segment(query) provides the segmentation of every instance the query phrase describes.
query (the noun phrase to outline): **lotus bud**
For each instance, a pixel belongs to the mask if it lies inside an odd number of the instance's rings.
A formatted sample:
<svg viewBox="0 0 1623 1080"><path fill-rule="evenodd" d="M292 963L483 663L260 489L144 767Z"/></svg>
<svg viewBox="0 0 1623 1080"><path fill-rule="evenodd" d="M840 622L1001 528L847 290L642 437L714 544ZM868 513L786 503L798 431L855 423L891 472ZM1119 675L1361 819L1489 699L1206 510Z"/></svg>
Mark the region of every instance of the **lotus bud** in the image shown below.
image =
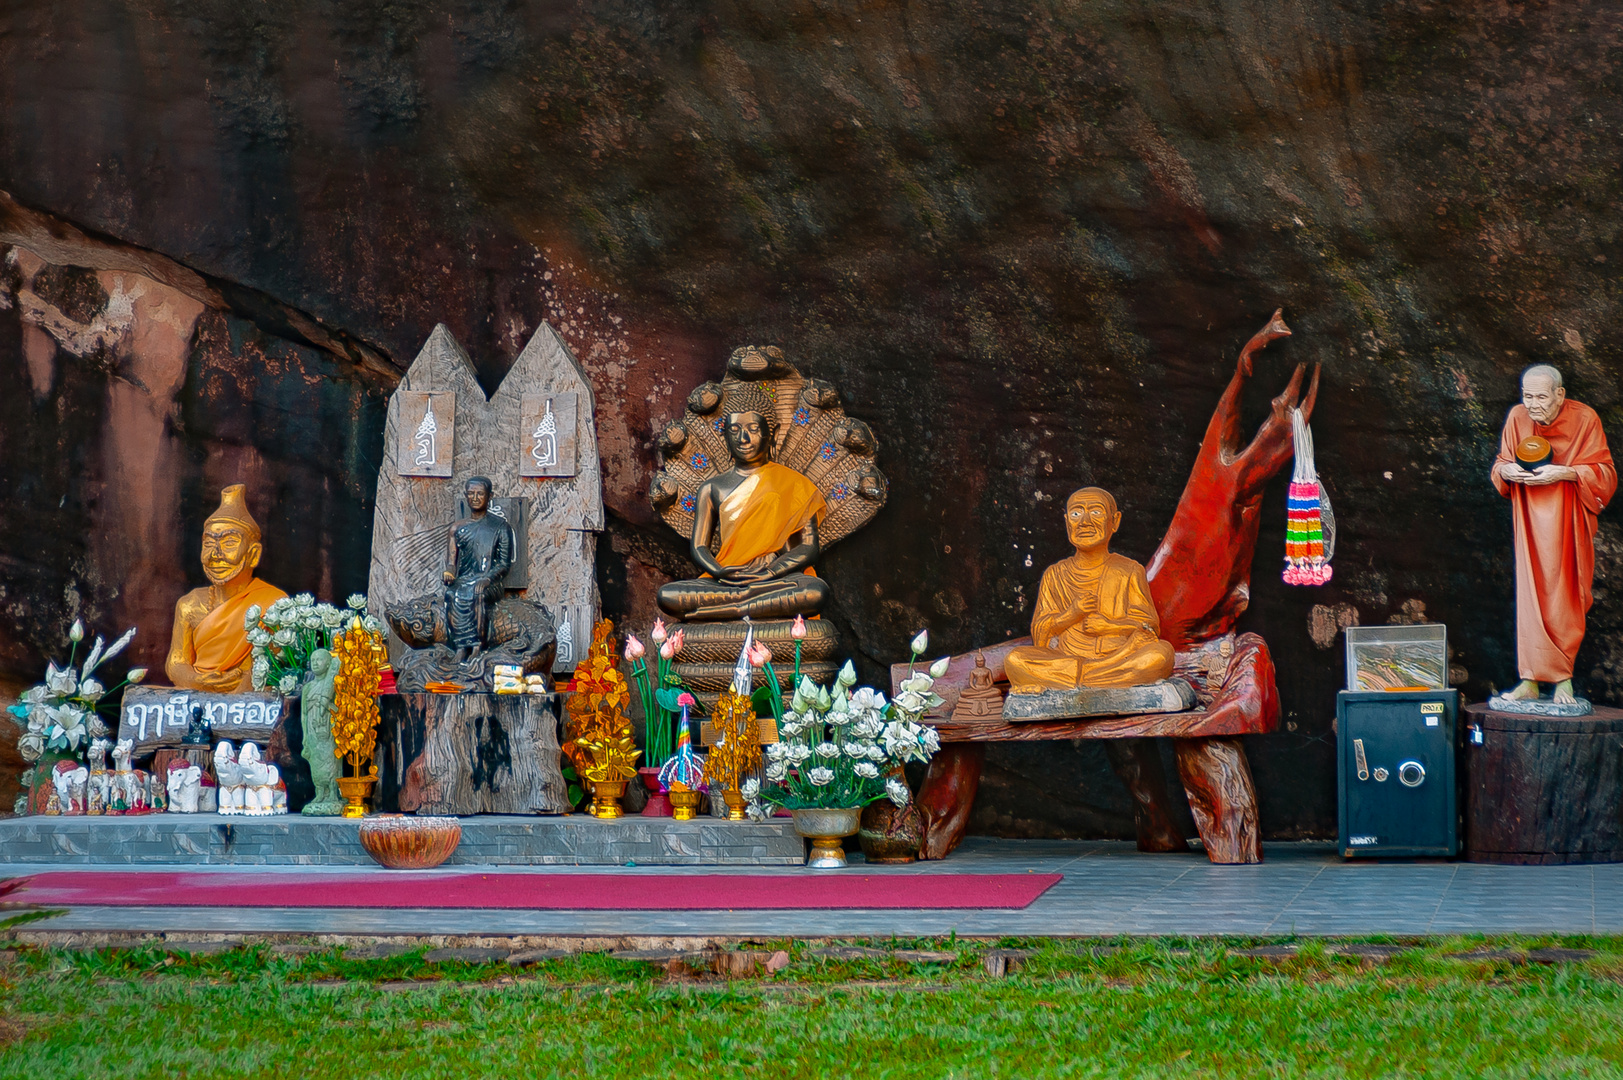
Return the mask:
<svg viewBox="0 0 1623 1080"><path fill-rule="evenodd" d="M855 685L857 681L857 675L851 661L847 660L840 670L837 675L837 684L844 687L851 687Z"/></svg>
<svg viewBox="0 0 1623 1080"><path fill-rule="evenodd" d="M668 660L675 656L676 650L674 641L670 640L666 640L659 648L659 653L662 658Z"/></svg>
<svg viewBox="0 0 1623 1080"><path fill-rule="evenodd" d="M642 658L646 651L644 645L633 635L627 635L625 650L624 654L627 661L635 661Z"/></svg>
<svg viewBox="0 0 1623 1080"><path fill-rule="evenodd" d="M81 642L85 636L85 628L82 621L76 619L69 632L70 641L77 643Z"/></svg>
<svg viewBox="0 0 1623 1080"><path fill-rule="evenodd" d="M673 656L681 652L684 646L684 630L679 627L670 636L666 642L673 645Z"/></svg>
<svg viewBox="0 0 1623 1080"><path fill-rule="evenodd" d="M819 688L817 695L817 708L819 712L825 713L830 710L832 703L832 697L827 688Z"/></svg>
<svg viewBox="0 0 1623 1080"><path fill-rule="evenodd" d="M754 642L749 651L748 658L751 665L758 668L764 667L772 660L772 654L769 648L762 642Z"/></svg>
<svg viewBox="0 0 1623 1080"><path fill-rule="evenodd" d="M657 644L663 644L667 639L667 631L664 623L662 619L657 619L650 634L651 639Z"/></svg>
<svg viewBox="0 0 1623 1080"><path fill-rule="evenodd" d="M137 684L144 680L149 670L143 667L132 668L128 673L127 680L132 684Z"/></svg>
<svg viewBox="0 0 1623 1080"><path fill-rule="evenodd" d="M929 673L933 679L940 679L947 673L950 657L943 657L929 667Z"/></svg>
<svg viewBox="0 0 1623 1080"><path fill-rule="evenodd" d="M797 614L790 632L791 637L796 640L804 640L808 633L804 617L801 615Z"/></svg>
<svg viewBox="0 0 1623 1080"><path fill-rule="evenodd" d="M912 653L915 657L923 654L928 649L928 630L924 629L912 640L910 648Z"/></svg>

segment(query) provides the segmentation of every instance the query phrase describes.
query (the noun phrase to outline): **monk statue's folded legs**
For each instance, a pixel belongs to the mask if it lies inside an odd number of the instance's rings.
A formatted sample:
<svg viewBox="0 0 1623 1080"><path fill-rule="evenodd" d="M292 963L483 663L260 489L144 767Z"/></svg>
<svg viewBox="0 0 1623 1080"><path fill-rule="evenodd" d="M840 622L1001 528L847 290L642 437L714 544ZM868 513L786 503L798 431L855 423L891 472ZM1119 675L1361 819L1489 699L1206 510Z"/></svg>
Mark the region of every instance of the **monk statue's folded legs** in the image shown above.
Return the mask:
<svg viewBox="0 0 1623 1080"><path fill-rule="evenodd" d="M1014 649L1005 660L1005 670L1015 692L1033 692L1046 688L1073 689L1084 687L1119 687L1143 685L1171 677L1174 665L1174 649L1167 641L1156 639L1136 649L1125 650L1102 658L1090 659L1036 646L1027 646Z"/></svg>
<svg viewBox="0 0 1623 1080"><path fill-rule="evenodd" d="M692 621L735 621L743 619L791 619L798 615L811 616L820 611L828 596L828 586L822 579L808 574L794 574L787 577L743 585L735 585L711 579L700 579L670 582L661 588L658 597L659 606L666 614Z"/></svg>

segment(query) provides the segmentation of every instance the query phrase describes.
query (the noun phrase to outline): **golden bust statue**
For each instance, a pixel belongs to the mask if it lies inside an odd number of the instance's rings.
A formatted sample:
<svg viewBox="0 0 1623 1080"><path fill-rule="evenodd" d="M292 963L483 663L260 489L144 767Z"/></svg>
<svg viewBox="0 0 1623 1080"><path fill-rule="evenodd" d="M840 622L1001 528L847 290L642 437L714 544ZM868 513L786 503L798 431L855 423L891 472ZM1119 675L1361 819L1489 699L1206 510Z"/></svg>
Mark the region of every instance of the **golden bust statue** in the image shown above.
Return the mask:
<svg viewBox="0 0 1623 1080"><path fill-rule="evenodd" d="M659 591L658 604L668 614L690 620L782 619L818 613L827 598L827 587L811 568L821 549L818 527L828 508L823 495L805 475L770 459L776 427L774 405L760 387L746 384L730 393L722 425L733 468L705 480L696 495L689 553L706 575L703 579L670 582Z"/></svg>
<svg viewBox="0 0 1623 1080"><path fill-rule="evenodd" d="M1047 569L1042 578L1032 623L1033 645L1014 649L1004 663L1012 694L1034 693L1049 689L1138 686L1170 677L1174 667L1174 648L1159 637L1159 618L1150 594L1144 566L1108 549L1122 517L1112 496L1101 488L1084 488L1072 494L1066 504L1066 532L1077 553Z"/></svg>
<svg viewBox="0 0 1623 1080"><path fill-rule="evenodd" d="M171 646L165 671L175 687L220 693L251 690L251 649L246 635L245 616L251 606L267 607L286 593L253 576L262 554L261 531L245 506L245 486L238 484L223 489L220 507L206 519L203 529L201 560L209 585L186 593L176 604Z"/></svg>

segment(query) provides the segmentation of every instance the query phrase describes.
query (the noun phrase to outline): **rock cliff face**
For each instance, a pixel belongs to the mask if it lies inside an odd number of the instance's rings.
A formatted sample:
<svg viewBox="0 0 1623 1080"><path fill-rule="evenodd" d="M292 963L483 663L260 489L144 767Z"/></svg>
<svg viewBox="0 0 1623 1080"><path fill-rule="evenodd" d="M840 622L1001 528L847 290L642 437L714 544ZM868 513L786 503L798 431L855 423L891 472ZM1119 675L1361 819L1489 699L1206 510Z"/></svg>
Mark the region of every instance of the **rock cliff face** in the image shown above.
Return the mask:
<svg viewBox="0 0 1623 1080"><path fill-rule="evenodd" d="M1023 632L1041 568L1065 551L1059 509L1075 486L1102 484L1123 502L1122 552L1145 560L1163 532L1238 346L1280 305L1297 335L1264 353L1249 401L1253 424L1296 360L1322 362L1317 458L1341 520L1335 583L1319 590L1282 586L1283 481L1267 497L1246 627L1266 635L1279 662L1286 726L1250 747L1269 836L1323 835L1334 829L1332 697L1342 678L1338 626L1419 618L1448 622L1462 684L1474 698L1514 677L1508 517L1484 477L1521 366L1553 361L1616 434L1623 431L1617 293L1623 13L1613 4L1129 3L605 4L106 3L10 5L0 16L0 185L22 204L0 219L0 366L14 391L1 398L0 667L27 679L74 615L141 624L139 660L159 666L173 597L200 578L192 545L212 491L240 478L267 529L267 579L336 596L362 585L389 370L445 321L493 386L541 319L557 325L594 380L611 536L600 548L605 607L647 620L658 583L690 569L641 496L653 464L652 432L739 342L780 343L806 373L832 380L878 434L892 501L876 522L827 555L838 619L874 680L921 624L953 651ZM1096 748L1052 745L993 752L976 826L1015 835L1131 834L1127 807ZM1596 603L1579 679L1597 700L1623 700L1623 599L1612 586L1623 542L1609 512L1602 519ZM31 207L91 232L40 225Z"/></svg>

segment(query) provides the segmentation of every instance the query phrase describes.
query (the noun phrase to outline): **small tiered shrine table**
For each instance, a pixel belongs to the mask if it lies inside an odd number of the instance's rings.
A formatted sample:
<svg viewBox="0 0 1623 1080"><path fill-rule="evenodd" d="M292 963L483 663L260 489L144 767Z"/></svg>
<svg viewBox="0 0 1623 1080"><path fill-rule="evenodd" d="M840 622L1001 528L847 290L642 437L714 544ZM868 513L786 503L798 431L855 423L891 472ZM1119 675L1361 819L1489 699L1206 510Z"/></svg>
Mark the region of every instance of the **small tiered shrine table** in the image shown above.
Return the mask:
<svg viewBox="0 0 1623 1080"><path fill-rule="evenodd" d="M926 822L921 858L944 859L964 836L989 743L1089 739L1121 740L1107 745L1113 769L1133 794L1141 850L1180 850L1183 840L1170 834L1170 806L1154 737L1172 737L1179 772L1199 835L1211 862L1223 864L1256 863L1262 859L1255 789L1240 736L1271 732L1277 727L1279 711L1272 660L1262 639L1253 633L1236 636L1223 678L1204 707L1184 712L1052 721L990 721L954 724L949 720L925 720L935 726L943 746L932 760L916 800ZM989 665L999 669L1009 649L1026 642L1021 639L984 651ZM1179 654L1178 677L1199 666L1191 662L1205 654Z"/></svg>

